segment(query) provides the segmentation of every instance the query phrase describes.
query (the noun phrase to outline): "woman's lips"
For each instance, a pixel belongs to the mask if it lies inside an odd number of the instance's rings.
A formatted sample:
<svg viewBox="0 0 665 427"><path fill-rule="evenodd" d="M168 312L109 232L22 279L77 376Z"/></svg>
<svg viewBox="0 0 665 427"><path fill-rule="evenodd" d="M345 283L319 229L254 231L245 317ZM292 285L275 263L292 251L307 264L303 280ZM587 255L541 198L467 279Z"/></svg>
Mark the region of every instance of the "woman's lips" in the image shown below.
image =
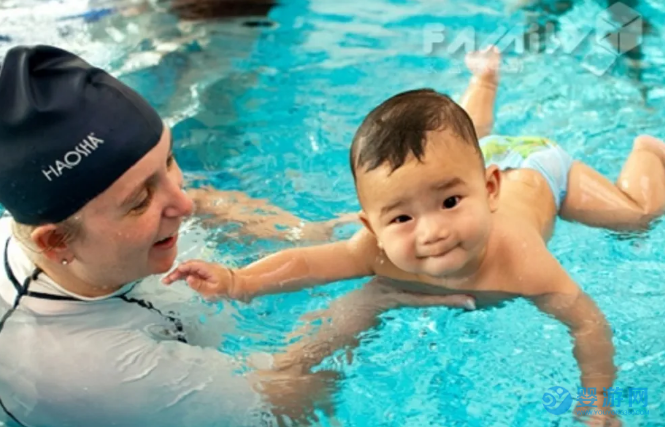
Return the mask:
<svg viewBox="0 0 665 427"><path fill-rule="evenodd" d="M178 236L177 234L173 236L171 236L156 243L152 246L158 249L170 249L176 244Z"/></svg>

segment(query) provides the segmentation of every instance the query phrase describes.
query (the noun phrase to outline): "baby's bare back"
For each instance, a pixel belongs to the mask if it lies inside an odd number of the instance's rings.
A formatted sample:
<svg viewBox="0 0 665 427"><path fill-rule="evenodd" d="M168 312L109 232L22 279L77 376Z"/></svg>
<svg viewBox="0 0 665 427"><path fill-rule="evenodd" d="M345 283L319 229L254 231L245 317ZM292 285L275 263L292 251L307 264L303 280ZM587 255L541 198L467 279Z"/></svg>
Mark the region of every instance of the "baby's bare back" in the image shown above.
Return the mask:
<svg viewBox="0 0 665 427"><path fill-rule="evenodd" d="M539 172L529 169L516 169L501 173L502 178L499 209L505 214L517 220L526 227L532 227L539 232L545 242L551 237L557 213L554 197L546 180Z"/></svg>

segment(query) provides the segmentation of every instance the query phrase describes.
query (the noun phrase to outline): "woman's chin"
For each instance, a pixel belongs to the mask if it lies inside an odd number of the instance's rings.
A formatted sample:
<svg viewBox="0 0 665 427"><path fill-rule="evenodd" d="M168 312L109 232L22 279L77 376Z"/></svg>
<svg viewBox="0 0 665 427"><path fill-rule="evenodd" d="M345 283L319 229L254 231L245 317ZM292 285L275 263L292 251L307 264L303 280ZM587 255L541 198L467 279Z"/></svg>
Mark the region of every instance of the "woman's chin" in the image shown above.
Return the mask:
<svg viewBox="0 0 665 427"><path fill-rule="evenodd" d="M163 257L157 260L152 260L150 268L152 274L163 274L169 271L173 266L176 258L176 254L172 255L174 256L168 257Z"/></svg>

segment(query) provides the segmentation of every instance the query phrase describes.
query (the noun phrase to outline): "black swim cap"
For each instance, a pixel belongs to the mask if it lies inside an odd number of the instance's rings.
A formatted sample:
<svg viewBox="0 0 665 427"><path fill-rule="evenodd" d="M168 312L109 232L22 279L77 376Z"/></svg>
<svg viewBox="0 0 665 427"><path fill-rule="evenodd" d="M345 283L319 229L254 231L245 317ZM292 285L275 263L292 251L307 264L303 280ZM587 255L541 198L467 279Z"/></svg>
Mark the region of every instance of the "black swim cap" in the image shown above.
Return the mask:
<svg viewBox="0 0 665 427"><path fill-rule="evenodd" d="M89 64L72 53L50 46L20 46L10 49L0 70L0 202L18 222L30 225L60 222L73 214L106 189L157 144L161 137L164 125L157 112L137 93L106 72Z"/></svg>

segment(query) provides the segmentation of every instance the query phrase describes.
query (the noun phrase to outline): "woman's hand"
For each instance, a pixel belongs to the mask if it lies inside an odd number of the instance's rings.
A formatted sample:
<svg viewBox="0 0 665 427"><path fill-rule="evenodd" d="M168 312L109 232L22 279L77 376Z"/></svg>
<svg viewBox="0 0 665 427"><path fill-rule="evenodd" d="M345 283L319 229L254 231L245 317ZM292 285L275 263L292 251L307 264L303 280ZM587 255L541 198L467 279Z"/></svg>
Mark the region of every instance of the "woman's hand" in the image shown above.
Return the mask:
<svg viewBox="0 0 665 427"><path fill-rule="evenodd" d="M366 304L371 305L375 305L378 310L386 310L404 307L424 308L425 307L446 306L452 308L460 308L468 310L476 310L475 298L469 295L463 294L442 295L426 294L404 291L390 285L390 279L376 278L365 285L364 292L360 294L366 300Z"/></svg>

